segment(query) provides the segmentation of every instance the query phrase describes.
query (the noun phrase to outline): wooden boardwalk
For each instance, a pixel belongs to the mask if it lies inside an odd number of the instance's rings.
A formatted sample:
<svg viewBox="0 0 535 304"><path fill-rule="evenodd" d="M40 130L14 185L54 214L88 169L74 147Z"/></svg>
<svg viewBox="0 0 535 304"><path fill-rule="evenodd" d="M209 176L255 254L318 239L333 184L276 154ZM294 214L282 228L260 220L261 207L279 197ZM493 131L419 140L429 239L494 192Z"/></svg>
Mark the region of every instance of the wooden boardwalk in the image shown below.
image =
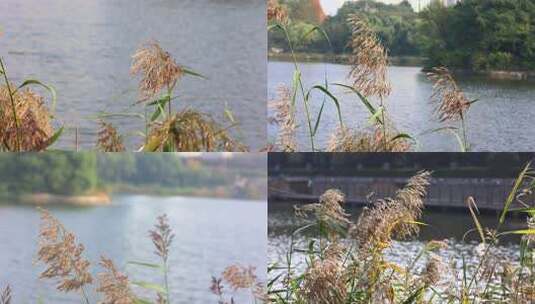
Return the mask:
<svg viewBox="0 0 535 304"><path fill-rule="evenodd" d="M368 203L368 197L382 198L394 196L396 190L404 186L408 178L374 177L333 177L315 176L311 177L287 176L269 177L269 198L270 202L284 201L288 202L303 203L317 202L319 196L325 191L332 188L340 189L345 195L348 203L354 205L364 205ZM466 208L466 198L470 196L474 197L480 210L500 211L513 185L514 179L490 178L432 178L426 201L426 207L453 209Z"/></svg>

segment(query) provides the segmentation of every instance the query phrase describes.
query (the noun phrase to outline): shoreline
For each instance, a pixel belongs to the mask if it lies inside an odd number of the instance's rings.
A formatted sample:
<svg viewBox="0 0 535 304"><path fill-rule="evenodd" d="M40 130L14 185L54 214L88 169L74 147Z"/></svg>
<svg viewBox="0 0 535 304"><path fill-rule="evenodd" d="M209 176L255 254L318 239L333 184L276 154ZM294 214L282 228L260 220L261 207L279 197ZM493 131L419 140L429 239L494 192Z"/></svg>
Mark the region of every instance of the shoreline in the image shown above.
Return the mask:
<svg viewBox="0 0 535 304"><path fill-rule="evenodd" d="M491 80L527 81L535 80L535 71L509 70L497 70L477 71L459 68L452 68L451 70L454 74L458 74L464 76L471 76L482 77ZM295 53L298 62L315 63L349 64L349 54L332 54L310 53ZM423 72L428 72L430 69L425 67L425 57L407 56L394 56L389 58L392 66L413 67L421 67ZM289 62L293 61L291 53L280 53L268 52L268 61L278 61Z"/></svg>
<svg viewBox="0 0 535 304"><path fill-rule="evenodd" d="M105 192L97 192L92 194L78 195L62 195L46 193L42 193L24 194L16 196L17 201L23 204L40 206L47 205L68 205L85 207L94 206L103 206L111 204L111 198L109 194Z"/></svg>
<svg viewBox="0 0 535 304"><path fill-rule="evenodd" d="M349 54L332 54L310 53L295 53L297 61L301 62L324 63L345 64L349 64ZM409 66L422 67L425 60L426 59L422 57L410 56L391 56L390 59L393 65L402 66ZM268 52L268 60L279 61L293 61L291 53L282 53Z"/></svg>

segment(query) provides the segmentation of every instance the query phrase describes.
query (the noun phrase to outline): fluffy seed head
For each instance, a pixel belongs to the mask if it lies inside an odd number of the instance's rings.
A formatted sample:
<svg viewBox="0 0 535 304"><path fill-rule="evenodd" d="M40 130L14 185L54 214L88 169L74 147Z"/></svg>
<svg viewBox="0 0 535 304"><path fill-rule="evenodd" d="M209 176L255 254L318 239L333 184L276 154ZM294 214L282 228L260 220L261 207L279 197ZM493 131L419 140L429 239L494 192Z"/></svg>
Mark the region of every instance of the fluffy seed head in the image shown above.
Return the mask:
<svg viewBox="0 0 535 304"><path fill-rule="evenodd" d="M303 285L301 292L307 303L323 304L338 303L347 303L347 291L342 260L338 249L332 250L327 248L324 259L318 259L314 260L304 274Z"/></svg>
<svg viewBox="0 0 535 304"><path fill-rule="evenodd" d="M106 152L124 152L125 149L122 136L118 132L116 128L110 123L106 122L102 120L100 122L100 129L98 132L97 148L101 151Z"/></svg>
<svg viewBox="0 0 535 304"><path fill-rule="evenodd" d="M268 0L267 13L268 21L273 22L284 23L287 21L288 17L287 11L285 7L278 2L278 0Z"/></svg>
<svg viewBox="0 0 535 304"><path fill-rule="evenodd" d="M393 198L380 199L375 202L371 208L366 207L361 214L356 225L352 230L351 234L357 241L362 249L366 250L369 248L385 248L389 246L393 237L403 239L415 235L419 232L419 227L415 223L421 215L424 204L424 198L429 184L430 172L422 171L409 180L406 186L402 189L398 190Z"/></svg>
<svg viewBox="0 0 535 304"><path fill-rule="evenodd" d="M295 134L297 127L295 121L295 110L291 103L291 93L289 88L285 86L281 86L278 88L277 99L270 102L269 106L275 111L275 115L272 120L276 124L279 126L278 140L277 144L282 152L293 152L297 150Z"/></svg>
<svg viewBox="0 0 535 304"><path fill-rule="evenodd" d="M100 265L107 271L99 274L98 279L99 287L98 285L97 292L103 293L104 299L99 303L104 304L131 304L135 303L135 297L131 290L130 290L128 277L124 274L118 271L112 261L104 257L101 257Z"/></svg>
<svg viewBox="0 0 535 304"><path fill-rule="evenodd" d="M406 139L401 139L391 140L394 136L388 131L386 135L389 140L384 140L384 134L382 129L377 127L370 132L361 132L346 127L344 128L338 128L331 136L328 143L327 150L329 152L408 152L411 148L411 143Z"/></svg>
<svg viewBox="0 0 535 304"><path fill-rule="evenodd" d="M82 255L85 247L81 244L77 244L75 235L64 228L62 224L47 211L40 208L41 216L41 224L39 238L38 260L48 267L40 275L41 278L54 279L58 281L57 290L65 292L80 290L84 285L91 284L93 279L88 270L90 263Z"/></svg>
<svg viewBox="0 0 535 304"><path fill-rule="evenodd" d="M148 42L138 49L133 56L133 63L131 68L131 72L134 76L140 74L142 78L139 84L139 89L141 98L141 101L145 101L155 96L162 88L172 88L183 75L183 70L175 61L168 52L164 51L157 42Z"/></svg>
<svg viewBox="0 0 535 304"><path fill-rule="evenodd" d="M319 203L308 204L300 207L296 206L295 209L296 215L301 216L305 216L310 213L313 213L317 221L321 223L325 227L330 237L334 239L340 232L344 231L349 227L351 223L349 219L350 215L346 213L343 206L345 203L345 196L340 190L334 189L329 189L319 197Z"/></svg>
<svg viewBox="0 0 535 304"><path fill-rule="evenodd" d="M154 122L151 127L148 142L145 148L148 151L164 151L170 146L176 151L190 152L193 151L204 151L208 152L219 151L229 151L233 152L240 151L246 151L247 148L232 138L227 131L211 118L201 113L191 109L185 109L168 118L162 122Z"/></svg>
<svg viewBox="0 0 535 304"><path fill-rule="evenodd" d="M431 102L435 104L435 112L441 122L450 121L454 121L460 119L468 109L470 106L470 102L458 86L449 70L445 67L439 67L433 69L431 72L427 73L427 77L434 83L433 88L433 92L431 98Z"/></svg>
<svg viewBox="0 0 535 304"><path fill-rule="evenodd" d="M156 249L155 254L159 256L166 262L168 258L169 249L171 245L174 235L169 225L167 215L163 214L157 218L157 223L154 230L149 231L149 234Z"/></svg>
<svg viewBox="0 0 535 304"><path fill-rule="evenodd" d="M10 85L13 94L12 98L15 105L15 114L14 116L9 90L6 85L0 85L0 119L2 123L0 127L0 141L10 151L16 151L18 146L20 151L39 151L43 150L50 144L50 140L54 132L51 123L51 115L45 105L43 98L29 89L22 89L13 93L14 86Z"/></svg>
<svg viewBox="0 0 535 304"><path fill-rule="evenodd" d="M428 286L434 285L438 283L441 279L444 269L444 265L442 261L441 257L435 254L431 254L428 260L423 276L424 283Z"/></svg>
<svg viewBox="0 0 535 304"><path fill-rule="evenodd" d="M387 52L382 45L377 36L363 17L357 14L354 14L349 17L348 22L352 30L352 37L350 44L353 53L350 59L352 67L349 77L353 82L353 87L366 97L376 96L382 99L390 94L391 88L387 75L388 61L388 57Z"/></svg>

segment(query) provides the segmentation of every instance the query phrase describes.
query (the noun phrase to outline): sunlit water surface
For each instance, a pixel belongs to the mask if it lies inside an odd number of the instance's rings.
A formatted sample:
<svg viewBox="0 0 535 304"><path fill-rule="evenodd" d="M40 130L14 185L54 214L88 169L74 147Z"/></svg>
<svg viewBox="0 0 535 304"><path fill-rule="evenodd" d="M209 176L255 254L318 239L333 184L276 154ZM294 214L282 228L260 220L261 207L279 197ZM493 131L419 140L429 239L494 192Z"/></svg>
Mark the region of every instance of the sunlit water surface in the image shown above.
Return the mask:
<svg viewBox="0 0 535 304"><path fill-rule="evenodd" d="M468 265L476 265L479 261L479 256L483 251L478 240L478 234L474 230L473 221L469 213L440 211L425 210L421 221L427 225L422 227L419 236L411 240L403 241L394 241L391 247L384 251L387 260L407 267L420 253L429 240L439 240L444 241L449 245L436 253L442 257L443 261L456 264L461 269L463 256ZM268 257L271 263L278 263L286 266L286 255L290 246L292 232L308 223L307 221L294 215L292 204L286 203L270 202L268 215L269 233ZM494 252L502 256L508 257L512 263L519 260L519 238L504 238ZM499 216L489 214L484 214L479 217L482 227L495 228ZM506 222L501 231L520 229L526 225L524 220L517 218L511 218ZM306 248L313 233L293 235L298 248ZM306 266L304 256L296 252L294 262L297 268L303 270ZM427 259L423 258L417 261L415 269L417 273L423 270ZM355 223L362 209L357 207L349 210Z"/></svg>
<svg viewBox="0 0 535 304"><path fill-rule="evenodd" d="M469 111L467 119L468 138L473 151L507 152L512 151L531 151L535 149L535 129L531 127L532 117L535 117L535 81L496 81L474 77L462 77L457 81L470 100L479 99ZM434 106L429 102L432 91L432 83L427 80L420 67L406 67L392 66L387 70L392 86L392 92L387 101L387 111L399 130L413 136L418 142L416 150L424 152L438 152L459 151L457 140L449 133L429 133L429 131L442 127L433 115ZM335 64L313 63L299 63L305 88L309 88L313 85L323 85L327 74L328 83L350 83L346 78L350 70L350 66ZM344 89L332 86L330 88L339 99L343 114L344 123L349 126L362 128L368 126L369 113L357 99L354 94L346 94ZM270 101L276 97L277 88L282 84L291 85L294 67L293 63L272 61L268 65L268 88ZM327 100L316 139L317 145L321 149L325 149L329 136L338 125L336 109L331 102ZM297 109L299 126L298 139L300 150L310 150L307 122L301 101ZM324 98L317 90L313 95L310 107L314 123ZM276 127L269 126L268 135L271 141L276 137Z"/></svg>

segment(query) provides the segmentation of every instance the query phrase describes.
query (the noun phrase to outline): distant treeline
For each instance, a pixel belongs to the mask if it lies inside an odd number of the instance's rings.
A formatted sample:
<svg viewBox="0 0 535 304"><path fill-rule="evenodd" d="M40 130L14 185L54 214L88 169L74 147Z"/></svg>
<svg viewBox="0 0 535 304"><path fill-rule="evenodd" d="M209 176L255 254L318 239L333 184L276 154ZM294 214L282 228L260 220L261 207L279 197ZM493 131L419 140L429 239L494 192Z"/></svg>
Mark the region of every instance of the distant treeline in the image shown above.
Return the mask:
<svg viewBox="0 0 535 304"><path fill-rule="evenodd" d="M332 49L319 32L306 35L318 23L309 15L298 12L303 9L310 0L281 0L288 6L291 23L289 34L293 41L301 41L294 47L297 52L334 53L339 54L352 52L348 45L351 38L351 32L346 20L350 14L356 13L365 15L392 56L419 56L427 58L427 66L444 66L478 70L507 69L530 70L535 69L535 0L464 0L453 6L445 7L438 2L433 2L419 13L415 12L407 0L395 5L390 5L370 0L348 1L341 7L336 15L327 18L320 26L324 29L332 44ZM272 30L268 38L270 47L289 51L283 34Z"/></svg>
<svg viewBox="0 0 535 304"><path fill-rule="evenodd" d="M268 168L269 176L283 175L288 176L295 175L310 176L314 175L327 176L359 176L370 177L377 176L408 177L420 170L428 170L433 171L433 177L482 177L515 178L525 165L529 162L535 160L535 153L270 153L268 159Z"/></svg>
<svg viewBox="0 0 535 304"><path fill-rule="evenodd" d="M253 155L243 155L238 158L227 159L221 158L182 158L174 154L157 153L153 154L117 153L99 154L87 152L54 152L50 153L13 154L7 153L0 154L0 191L3 195L10 194L43 192L55 194L80 194L103 190L113 191L127 188L135 190L138 185L140 189L167 189L169 193L177 192L181 189L199 189L223 187L232 191L235 184L241 177L251 180L262 178L265 174L265 165L260 161L261 157ZM242 193L243 197L252 193Z"/></svg>

